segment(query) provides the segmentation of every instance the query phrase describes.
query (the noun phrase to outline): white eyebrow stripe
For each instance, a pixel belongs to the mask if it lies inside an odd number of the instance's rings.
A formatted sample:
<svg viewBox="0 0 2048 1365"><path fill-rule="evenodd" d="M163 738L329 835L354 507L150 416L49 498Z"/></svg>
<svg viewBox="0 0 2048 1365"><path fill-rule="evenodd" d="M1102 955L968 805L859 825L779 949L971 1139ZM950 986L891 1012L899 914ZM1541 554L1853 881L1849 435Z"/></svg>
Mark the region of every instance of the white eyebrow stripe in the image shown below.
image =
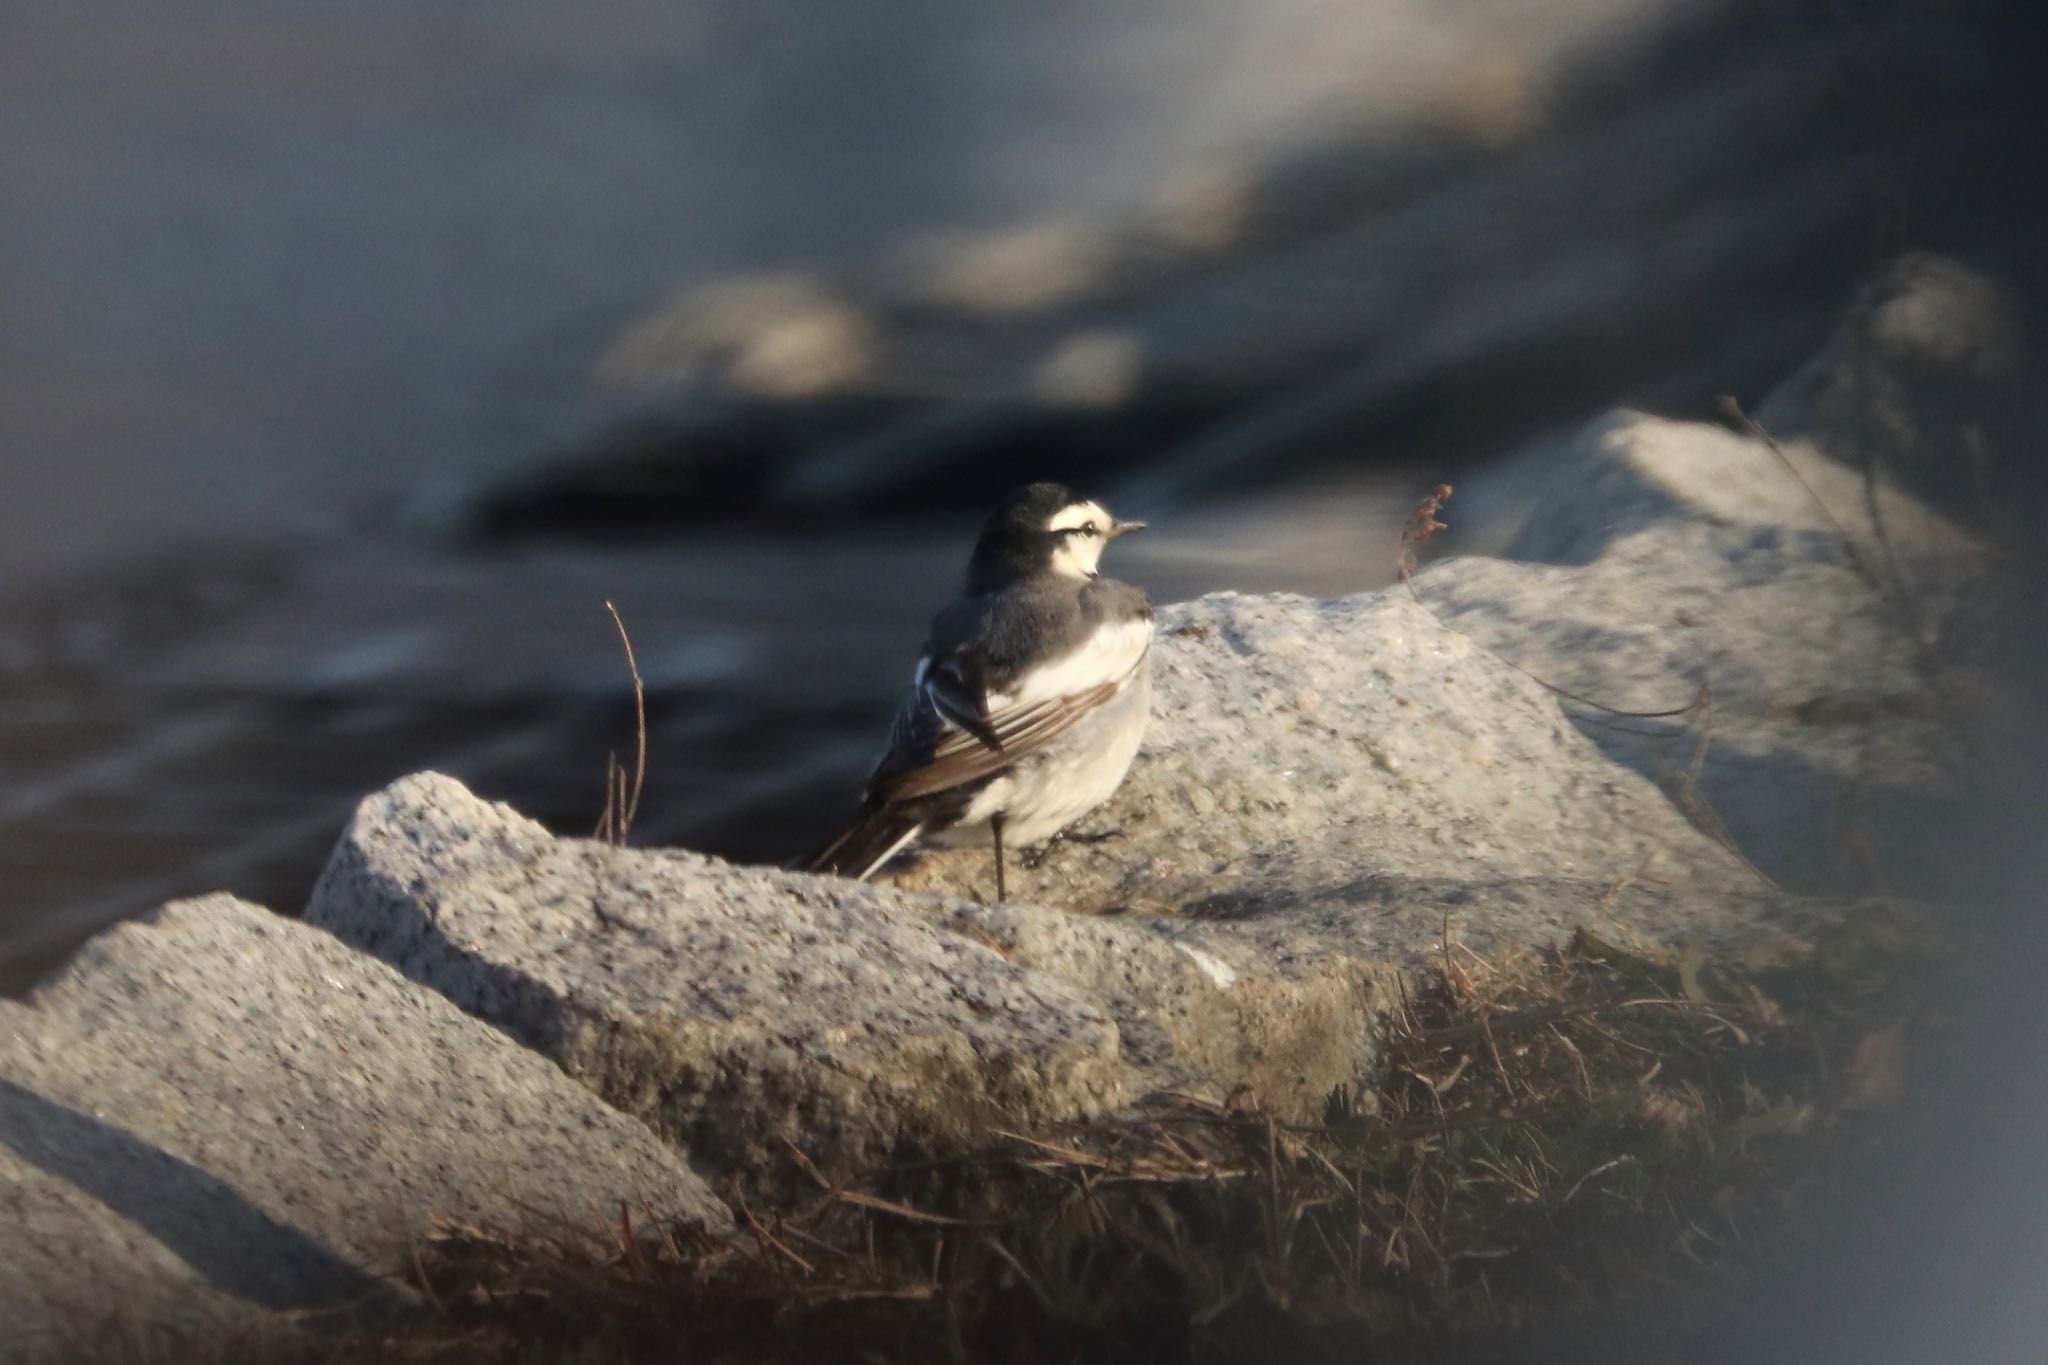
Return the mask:
<svg viewBox="0 0 2048 1365"><path fill-rule="evenodd" d="M1112 521L1105 509L1093 502L1081 502L1063 509L1054 515L1047 524L1047 530L1052 531L1077 529L1091 521L1095 522L1099 530Z"/></svg>
<svg viewBox="0 0 2048 1365"><path fill-rule="evenodd" d="M1006 711L1055 698L1070 696L1128 677L1147 652L1154 628L1150 619L1142 617L1103 626L1073 651L1022 675L1008 692L990 694L987 699L990 712Z"/></svg>

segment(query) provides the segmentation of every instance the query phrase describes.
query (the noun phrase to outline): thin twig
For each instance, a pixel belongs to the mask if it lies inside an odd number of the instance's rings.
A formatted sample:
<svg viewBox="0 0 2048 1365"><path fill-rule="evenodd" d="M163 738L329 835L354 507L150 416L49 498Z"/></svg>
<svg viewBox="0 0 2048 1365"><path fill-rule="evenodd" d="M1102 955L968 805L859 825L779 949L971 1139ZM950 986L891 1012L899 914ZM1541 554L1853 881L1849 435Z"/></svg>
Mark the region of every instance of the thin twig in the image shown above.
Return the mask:
<svg viewBox="0 0 2048 1365"><path fill-rule="evenodd" d="M1829 524L1840 546L1852 567L1880 596L1889 596L1882 578L1868 562L1849 531L1771 433L1748 415L1733 396L1724 395L1720 401L1724 411L1754 439L1758 440L1801 487L1809 500Z"/></svg>
<svg viewBox="0 0 2048 1365"><path fill-rule="evenodd" d="M1458 1024L1422 1029L1415 1035L1423 1045L1434 1048L1481 1036L1488 1031L1511 1033L1540 1027L1580 1015L1596 1013L1625 1003L1617 996L1605 999L1566 1002L1505 1012Z"/></svg>
<svg viewBox="0 0 2048 1365"><path fill-rule="evenodd" d="M738 1200L737 1206L742 1216L755 1236L764 1245L782 1254L808 1274L816 1274L816 1266L793 1250L762 1223L744 1200Z"/></svg>
<svg viewBox="0 0 2048 1365"><path fill-rule="evenodd" d="M964 1220L931 1213L903 1204L849 1189L836 1189L833 1197L840 1202L857 1207L890 1214L910 1221L935 1225L956 1226L964 1225Z"/></svg>

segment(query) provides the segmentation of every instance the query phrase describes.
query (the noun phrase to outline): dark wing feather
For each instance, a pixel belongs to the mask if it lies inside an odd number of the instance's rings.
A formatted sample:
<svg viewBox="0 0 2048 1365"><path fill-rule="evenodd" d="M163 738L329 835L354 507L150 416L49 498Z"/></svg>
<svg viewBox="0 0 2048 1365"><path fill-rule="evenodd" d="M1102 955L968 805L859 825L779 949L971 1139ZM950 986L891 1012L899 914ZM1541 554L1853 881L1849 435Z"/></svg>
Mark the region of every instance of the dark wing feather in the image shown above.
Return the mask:
<svg viewBox="0 0 2048 1365"><path fill-rule="evenodd" d="M870 799L893 802L942 791L999 772L1023 756L1045 745L1120 692L1127 679L1104 683L1080 693L1050 699L993 716L987 726L996 743L977 732L950 726L932 738L928 748L920 744L925 756L913 766L877 775L870 788ZM900 751L892 748L892 759Z"/></svg>
<svg viewBox="0 0 2048 1365"><path fill-rule="evenodd" d="M1043 747L1122 691L1144 662L1143 654L1123 676L1080 691L987 713L985 695L969 693L957 671L938 663L927 667L912 698L896 719L889 750L868 782L867 799L870 804L887 804L943 791L999 772L1023 756Z"/></svg>
<svg viewBox="0 0 2048 1365"><path fill-rule="evenodd" d="M963 659L953 658L930 663L923 672L919 692L939 719L970 734L992 751L1000 751L1004 745L987 709L985 686L979 680L967 676Z"/></svg>

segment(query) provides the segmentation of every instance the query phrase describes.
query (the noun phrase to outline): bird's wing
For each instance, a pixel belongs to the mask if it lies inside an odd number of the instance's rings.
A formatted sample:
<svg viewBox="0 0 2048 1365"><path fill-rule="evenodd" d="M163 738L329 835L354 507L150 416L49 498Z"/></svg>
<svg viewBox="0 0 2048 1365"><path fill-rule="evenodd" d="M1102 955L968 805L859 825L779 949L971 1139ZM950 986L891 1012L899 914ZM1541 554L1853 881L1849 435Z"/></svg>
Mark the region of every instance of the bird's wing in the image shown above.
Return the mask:
<svg viewBox="0 0 2048 1365"><path fill-rule="evenodd" d="M1052 663L1023 675L1004 691L983 688L971 654L924 660L918 668L912 698L897 718L890 747L869 783L870 802L893 802L942 791L996 773L1056 738L1129 686L1149 652L1151 625L1147 619L1101 630L1087 645Z"/></svg>

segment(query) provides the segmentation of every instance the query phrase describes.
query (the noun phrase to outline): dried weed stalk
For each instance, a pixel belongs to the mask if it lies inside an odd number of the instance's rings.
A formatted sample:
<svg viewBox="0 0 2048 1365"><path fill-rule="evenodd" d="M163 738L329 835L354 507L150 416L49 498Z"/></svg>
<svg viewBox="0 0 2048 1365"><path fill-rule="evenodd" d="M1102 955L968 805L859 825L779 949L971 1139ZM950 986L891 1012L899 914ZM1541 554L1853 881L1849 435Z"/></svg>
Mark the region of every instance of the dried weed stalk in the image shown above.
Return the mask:
<svg viewBox="0 0 2048 1365"><path fill-rule="evenodd" d="M1453 486L1446 483L1439 485L1413 509L1402 525L1397 546L1396 567L1398 577L1419 605L1423 605L1413 585L1412 575L1417 565L1416 549L1440 531L1448 529L1447 524L1439 519L1439 513L1454 491Z"/></svg>
<svg viewBox="0 0 2048 1365"><path fill-rule="evenodd" d="M605 604L621 641L633 689L636 746L635 761L630 776L613 751L607 755L604 807L594 833L595 839L621 846L625 844L641 803L647 768L647 726L645 689L632 643L615 604L608 599Z"/></svg>

